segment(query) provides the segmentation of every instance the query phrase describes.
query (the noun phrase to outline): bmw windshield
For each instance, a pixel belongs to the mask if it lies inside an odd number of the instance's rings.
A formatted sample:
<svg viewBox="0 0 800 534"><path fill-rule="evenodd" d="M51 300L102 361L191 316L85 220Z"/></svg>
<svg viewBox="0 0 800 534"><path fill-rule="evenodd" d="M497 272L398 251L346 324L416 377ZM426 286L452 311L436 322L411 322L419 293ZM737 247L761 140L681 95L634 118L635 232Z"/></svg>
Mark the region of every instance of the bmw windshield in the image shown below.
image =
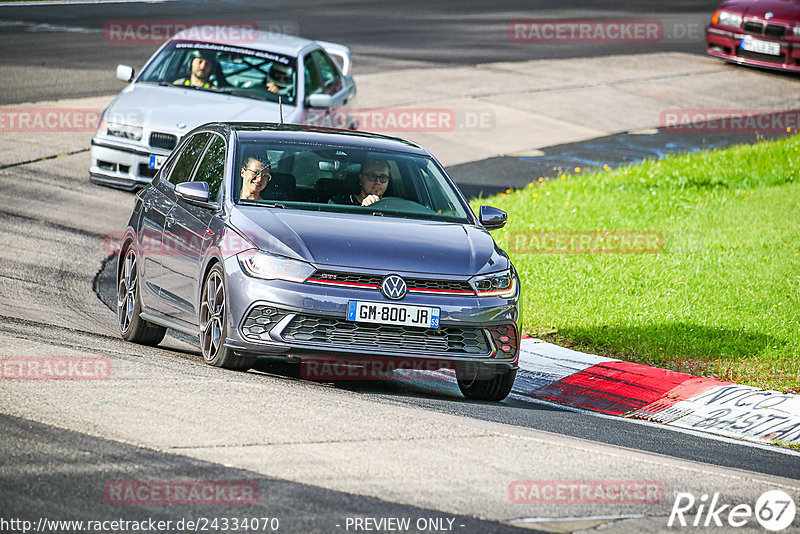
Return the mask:
<svg viewBox="0 0 800 534"><path fill-rule="evenodd" d="M266 142L262 140L240 141L237 153L232 197L237 203L272 208L283 208L389 216L470 224L474 222L469 213L469 208L431 157L397 152L386 152L358 147L312 144Z"/></svg>
<svg viewBox="0 0 800 534"><path fill-rule="evenodd" d="M236 96L277 102L280 95L284 104L291 105L295 103L297 83L296 59L289 56L235 46L189 41L179 41L167 45L147 66L137 81L162 85L224 93Z"/></svg>

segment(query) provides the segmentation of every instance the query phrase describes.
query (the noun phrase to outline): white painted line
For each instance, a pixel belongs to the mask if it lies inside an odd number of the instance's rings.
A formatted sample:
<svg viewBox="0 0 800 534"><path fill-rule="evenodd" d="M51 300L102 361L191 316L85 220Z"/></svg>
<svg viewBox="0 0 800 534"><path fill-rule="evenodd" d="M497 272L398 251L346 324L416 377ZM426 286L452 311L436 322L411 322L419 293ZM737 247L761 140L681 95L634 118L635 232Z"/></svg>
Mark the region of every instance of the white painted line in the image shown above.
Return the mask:
<svg viewBox="0 0 800 534"><path fill-rule="evenodd" d="M65 0L47 0L42 2L36 1L4 2L0 2L0 7L35 6L52 6L85 5L108 4L130 3L132 4L139 3L145 3L149 4L154 3L162 3L174 0L79 0L75 1Z"/></svg>
<svg viewBox="0 0 800 534"><path fill-rule="evenodd" d="M89 34L92 33L103 33L103 29L98 29L76 26L70 26L56 25L45 23L36 23L20 21L0 21L0 28L9 27L20 27L32 33L41 32L83 33ZM4 6L0 3L0 7Z"/></svg>
<svg viewBox="0 0 800 534"><path fill-rule="evenodd" d="M524 518L509 520L510 523L530 523L553 522L587 521L604 520L636 519L646 517L644 514L637 514L635 515L621 515L599 516L573 517L568 517L564 518L558 517L538 517Z"/></svg>

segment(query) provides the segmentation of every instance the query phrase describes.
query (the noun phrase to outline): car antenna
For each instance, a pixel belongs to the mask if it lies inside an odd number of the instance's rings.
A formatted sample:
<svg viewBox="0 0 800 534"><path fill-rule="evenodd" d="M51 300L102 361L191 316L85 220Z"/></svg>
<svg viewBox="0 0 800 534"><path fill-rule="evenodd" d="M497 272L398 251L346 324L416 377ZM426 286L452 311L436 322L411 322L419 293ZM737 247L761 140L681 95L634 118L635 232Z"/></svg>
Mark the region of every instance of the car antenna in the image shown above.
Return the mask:
<svg viewBox="0 0 800 534"><path fill-rule="evenodd" d="M284 120L283 119L282 101L282 97L280 94L278 97L279 108L280 120L280 124L278 125L283 125Z"/></svg>

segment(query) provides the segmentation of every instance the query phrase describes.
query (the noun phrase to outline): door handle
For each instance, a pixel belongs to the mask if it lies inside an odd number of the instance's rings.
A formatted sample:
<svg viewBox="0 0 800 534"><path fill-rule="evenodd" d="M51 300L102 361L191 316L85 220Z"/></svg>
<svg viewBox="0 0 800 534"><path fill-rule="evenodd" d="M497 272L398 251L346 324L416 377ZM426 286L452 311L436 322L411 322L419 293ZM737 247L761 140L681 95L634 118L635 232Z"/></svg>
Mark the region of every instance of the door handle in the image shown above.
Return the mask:
<svg viewBox="0 0 800 534"><path fill-rule="evenodd" d="M150 199L148 199L143 201L143 208L145 212L149 211L151 209L152 205L152 203Z"/></svg>
<svg viewBox="0 0 800 534"><path fill-rule="evenodd" d="M175 220L174 216L170 214L166 218L166 226L168 227L174 224Z"/></svg>

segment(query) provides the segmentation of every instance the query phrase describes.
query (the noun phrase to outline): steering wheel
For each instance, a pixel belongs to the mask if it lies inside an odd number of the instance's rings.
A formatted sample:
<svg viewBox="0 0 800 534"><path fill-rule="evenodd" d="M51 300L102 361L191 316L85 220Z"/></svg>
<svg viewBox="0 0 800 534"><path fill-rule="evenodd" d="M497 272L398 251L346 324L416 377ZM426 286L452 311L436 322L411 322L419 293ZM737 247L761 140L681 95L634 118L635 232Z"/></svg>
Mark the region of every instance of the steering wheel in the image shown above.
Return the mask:
<svg viewBox="0 0 800 534"><path fill-rule="evenodd" d="M399 197L385 197L367 207L376 207L392 211L423 213L436 213L435 211L416 202Z"/></svg>

